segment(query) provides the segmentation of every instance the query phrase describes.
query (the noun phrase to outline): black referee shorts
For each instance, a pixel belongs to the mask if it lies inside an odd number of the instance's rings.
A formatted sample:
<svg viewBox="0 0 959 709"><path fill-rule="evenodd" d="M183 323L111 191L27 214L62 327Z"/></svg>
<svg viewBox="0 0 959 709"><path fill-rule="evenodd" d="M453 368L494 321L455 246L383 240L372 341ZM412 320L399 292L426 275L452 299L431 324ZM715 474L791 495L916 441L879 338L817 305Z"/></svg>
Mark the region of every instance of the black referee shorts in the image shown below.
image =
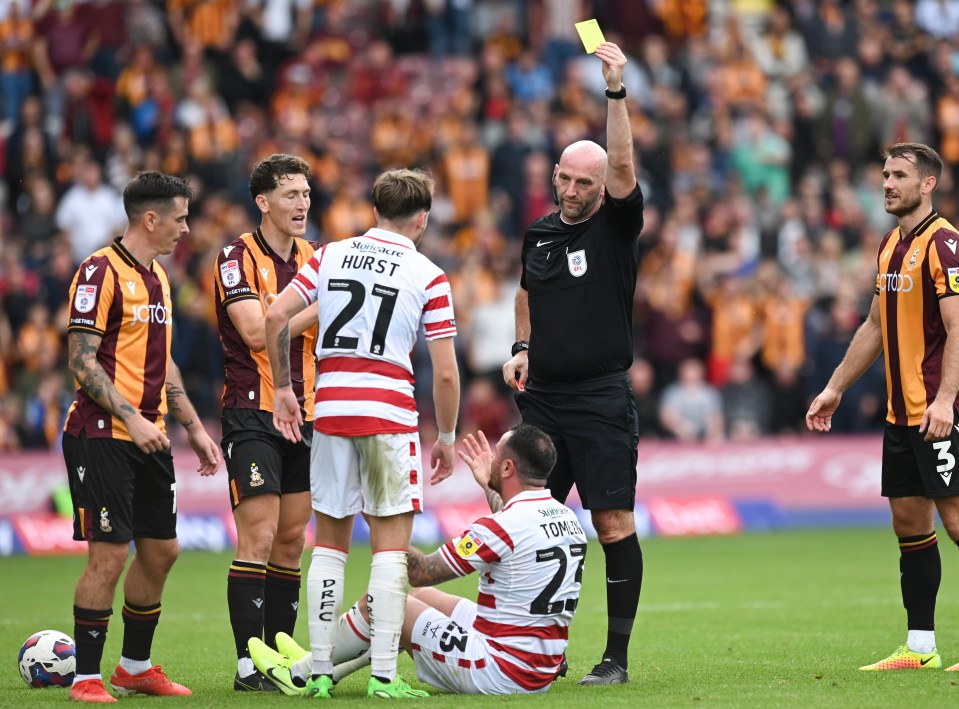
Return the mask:
<svg viewBox="0 0 959 709"><path fill-rule="evenodd" d="M564 503L574 483L584 508L593 510L616 509L633 509L635 502L637 452L639 433L635 403L627 375L621 373L579 382L543 385L528 381L525 391L517 393L516 400L524 422L538 427L550 436L557 448L557 461L547 483L553 497Z"/></svg>
<svg viewBox="0 0 959 709"><path fill-rule="evenodd" d="M74 539L81 541L128 542L135 538L176 539L176 487L172 453L167 450L151 454L144 453L133 442L108 438L88 438L84 432L78 437L63 433L62 444L72 498L74 518Z"/></svg>
<svg viewBox="0 0 959 709"><path fill-rule="evenodd" d="M899 426L886 422L884 432L882 466L882 496L893 498L898 497L921 496L929 498L943 498L959 494L959 474L956 469L959 456L959 431L954 424L949 438L941 441L927 442L923 440L924 434L919 433L919 426Z"/></svg>
<svg viewBox="0 0 959 709"><path fill-rule="evenodd" d="M245 498L270 492L279 495L310 491L310 452L309 445L312 439L312 422L305 423L301 430L303 441L295 444L286 440L273 426L271 412L258 410L233 408L224 410L222 414L222 438L221 445L226 463L229 481L231 507L235 509Z"/></svg>

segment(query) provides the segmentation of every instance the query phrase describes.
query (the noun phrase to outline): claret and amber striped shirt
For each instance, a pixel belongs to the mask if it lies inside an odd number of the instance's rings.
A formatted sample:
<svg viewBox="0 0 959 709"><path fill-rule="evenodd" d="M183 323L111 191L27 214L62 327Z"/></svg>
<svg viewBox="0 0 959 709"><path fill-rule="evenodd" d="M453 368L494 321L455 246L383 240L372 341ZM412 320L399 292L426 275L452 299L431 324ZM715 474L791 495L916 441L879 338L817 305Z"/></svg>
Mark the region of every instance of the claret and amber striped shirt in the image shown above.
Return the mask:
<svg viewBox="0 0 959 709"><path fill-rule="evenodd" d="M170 354L172 327L172 306L169 277L163 266L155 260L147 266L139 264L118 238L111 244L97 251L80 265L71 285L68 333L86 332L102 337L97 354L97 360L123 397L140 411L145 418L165 430L163 416L168 412L165 387ZM76 399L68 413L64 429L69 435L78 436L84 431L89 438L110 438L132 440L124 424L112 416L84 392L77 384Z"/></svg>
<svg viewBox="0 0 959 709"><path fill-rule="evenodd" d="M219 333L225 356L225 380L222 400L223 408L237 408L272 411L274 393L270 363L266 349L256 352L248 348L226 310L230 304L246 299L258 299L264 314L279 292L291 282L299 270L314 255L314 247L306 240L295 238L290 260L284 261L272 250L258 229L252 233L245 233L219 251L214 271L216 311ZM290 355L293 390L301 404L304 420L313 421L316 358L314 353L317 329L314 325L298 338L291 338Z"/></svg>
<svg viewBox="0 0 959 709"><path fill-rule="evenodd" d="M926 408L935 399L941 380L944 348L947 334L940 314L939 299L959 295L959 232L948 222L933 211L908 234L902 235L898 226L883 237L879 248L876 293L879 298L881 322L885 355L888 403L887 422L907 426L919 425Z"/></svg>

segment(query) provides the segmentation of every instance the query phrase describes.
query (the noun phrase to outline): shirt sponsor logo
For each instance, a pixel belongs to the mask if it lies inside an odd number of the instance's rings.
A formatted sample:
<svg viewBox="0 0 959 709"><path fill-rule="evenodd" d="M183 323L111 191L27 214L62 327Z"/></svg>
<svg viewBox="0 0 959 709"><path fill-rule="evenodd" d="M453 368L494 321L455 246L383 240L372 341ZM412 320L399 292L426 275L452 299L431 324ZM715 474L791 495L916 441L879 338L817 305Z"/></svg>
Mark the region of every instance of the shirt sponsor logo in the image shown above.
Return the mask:
<svg viewBox="0 0 959 709"><path fill-rule="evenodd" d="M890 273L880 275L880 292L896 292L909 293L913 288L913 279L909 274ZM959 288L954 288L958 293Z"/></svg>
<svg viewBox="0 0 959 709"><path fill-rule="evenodd" d="M575 277L580 277L586 273L588 266L585 254L585 250L581 249L573 252L567 253L568 268L570 273Z"/></svg>
<svg viewBox="0 0 959 709"><path fill-rule="evenodd" d="M163 304L151 304L145 305L134 305L130 307L132 319L131 325L135 325L140 322L149 323L165 324L172 327L172 310Z"/></svg>
<svg viewBox="0 0 959 709"><path fill-rule="evenodd" d="M78 285L76 291L74 303L75 310L82 313L90 312L94 309L96 302L97 286L89 285Z"/></svg>
<svg viewBox="0 0 959 709"><path fill-rule="evenodd" d="M239 263L236 259L223 262L220 266L220 272L223 285L228 288L237 285L240 280L240 272Z"/></svg>

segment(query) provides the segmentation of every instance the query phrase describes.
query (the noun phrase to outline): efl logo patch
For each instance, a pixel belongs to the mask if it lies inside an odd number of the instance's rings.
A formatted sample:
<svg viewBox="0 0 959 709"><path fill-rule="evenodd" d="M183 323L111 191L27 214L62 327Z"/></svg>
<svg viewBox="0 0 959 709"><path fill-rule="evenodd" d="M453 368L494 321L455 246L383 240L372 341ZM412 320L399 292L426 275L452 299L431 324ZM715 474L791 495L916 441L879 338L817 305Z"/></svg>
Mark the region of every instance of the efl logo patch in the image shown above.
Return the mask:
<svg viewBox="0 0 959 709"><path fill-rule="evenodd" d="M228 288L236 285L240 280L240 274L239 263L236 259L223 262L220 266L220 272L223 285Z"/></svg>
<svg viewBox="0 0 959 709"><path fill-rule="evenodd" d="M959 293L959 268L948 268L947 271L948 278L948 282L950 289L954 292Z"/></svg>
<svg viewBox="0 0 959 709"><path fill-rule="evenodd" d="M77 311L83 313L87 313L93 310L96 303L97 286L91 285L78 285L76 290L74 306Z"/></svg>
<svg viewBox="0 0 959 709"><path fill-rule="evenodd" d="M575 252L567 253L568 267L570 273L575 277L579 277L585 274L588 267L584 248Z"/></svg>
<svg viewBox="0 0 959 709"><path fill-rule="evenodd" d="M473 537L468 534L463 537L456 546L457 554L462 558L468 558L475 554L483 544L482 540L476 537Z"/></svg>

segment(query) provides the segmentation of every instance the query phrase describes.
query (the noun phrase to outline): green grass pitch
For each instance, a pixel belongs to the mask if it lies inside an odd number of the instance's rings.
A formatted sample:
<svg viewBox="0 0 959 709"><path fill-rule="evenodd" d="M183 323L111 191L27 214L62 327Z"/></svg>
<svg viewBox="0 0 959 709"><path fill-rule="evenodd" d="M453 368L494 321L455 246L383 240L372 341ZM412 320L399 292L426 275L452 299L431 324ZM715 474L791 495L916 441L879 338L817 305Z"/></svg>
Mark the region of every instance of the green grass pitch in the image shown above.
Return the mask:
<svg viewBox="0 0 959 709"><path fill-rule="evenodd" d="M884 707L959 706L959 673L928 671L862 673L857 666L882 658L905 640L905 622L898 587L898 550L889 529L855 529L644 541L646 578L630 654L630 684L616 687L578 687L574 682L598 660L605 638L602 550L594 543L589 548L582 598L572 629L569 651L570 673L545 695L498 698L456 697L439 693L412 704L436 707L491 707L509 704L559 708L604 707ZM121 705L146 706L251 707L287 705L300 699L233 693L234 657L225 601L228 554L183 553L168 582L153 657L173 678L193 688L194 696L186 699L121 698ZM0 645L4 659L0 673L0 707L64 706L68 692L59 689L29 690L16 672L16 654L23 640L38 629L55 628L72 634L72 591L83 559L14 557L0 560ZM944 570L938 610L938 641L945 667L959 661L959 554L953 544L941 543ZM366 584L369 550L357 547L348 565L348 599L359 595ZM121 641L121 597L117 597L103 668L108 676L118 658ZM364 701L368 669L341 682L336 691L335 703ZM473 597L476 586L475 576L446 585L449 590ZM399 669L409 680L416 678L410 658L403 655ZM309 645L303 615L295 633L302 645Z"/></svg>

